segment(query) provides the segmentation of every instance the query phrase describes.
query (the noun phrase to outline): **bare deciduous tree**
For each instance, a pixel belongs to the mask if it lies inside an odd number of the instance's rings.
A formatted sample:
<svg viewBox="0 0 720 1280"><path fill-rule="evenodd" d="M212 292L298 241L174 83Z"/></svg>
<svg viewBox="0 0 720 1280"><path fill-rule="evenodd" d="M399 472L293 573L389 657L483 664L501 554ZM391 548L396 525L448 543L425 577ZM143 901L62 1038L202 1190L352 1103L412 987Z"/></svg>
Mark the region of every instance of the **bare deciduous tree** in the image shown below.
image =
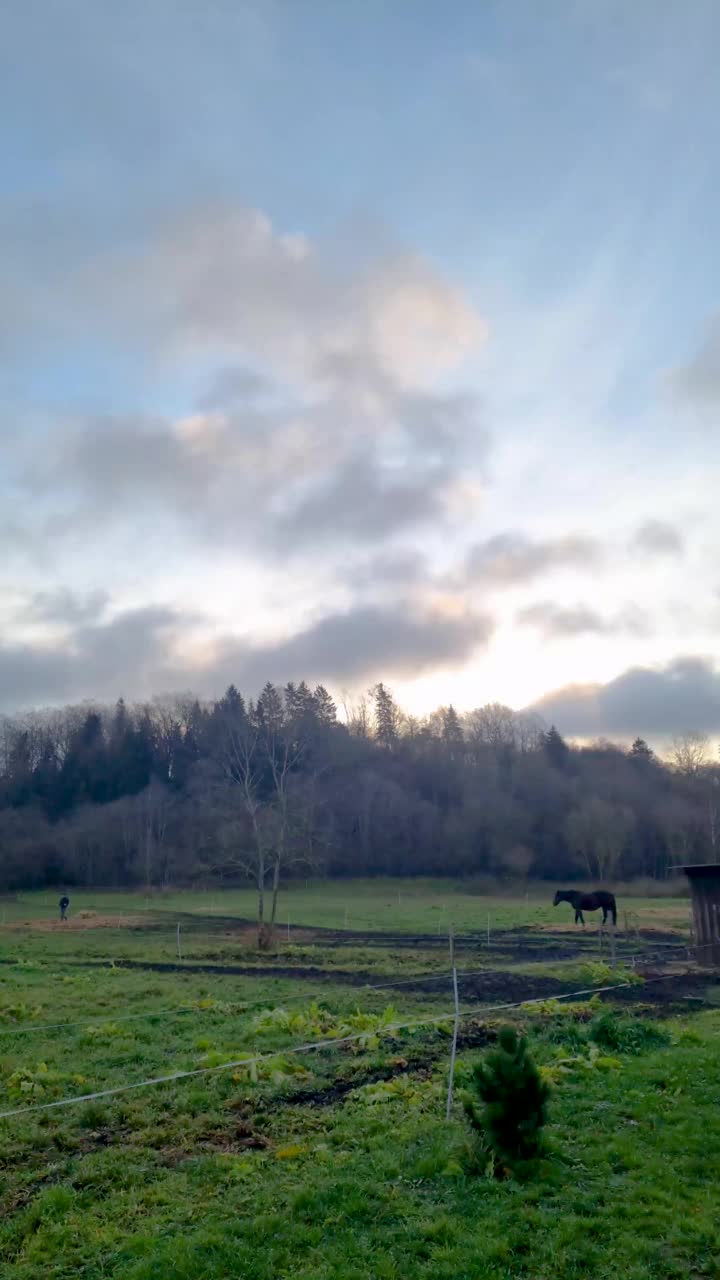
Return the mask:
<svg viewBox="0 0 720 1280"><path fill-rule="evenodd" d="M623 852L624 845L632 826L632 813L628 809L612 805L596 797L592 797L580 807L572 811L568 816L566 823L567 838L583 857L590 877L594 879L609 880L613 878Z"/></svg>
<svg viewBox="0 0 720 1280"><path fill-rule="evenodd" d="M249 827L250 841L245 851L238 848L233 861L257 886L258 947L265 950L271 943L276 919L281 876L291 862L303 860L294 844L294 825L301 829L301 806L296 798L299 794L293 786L293 774L302 759L306 746L303 736L293 731L293 725L282 726L274 723L256 729L244 718L226 721L221 761L225 777L239 799ZM267 892L271 894L269 917L267 911Z"/></svg>
<svg viewBox="0 0 720 1280"><path fill-rule="evenodd" d="M698 733L688 733L674 740L671 755L671 761L677 772L687 777L697 777L708 764L709 756L709 741L705 735Z"/></svg>

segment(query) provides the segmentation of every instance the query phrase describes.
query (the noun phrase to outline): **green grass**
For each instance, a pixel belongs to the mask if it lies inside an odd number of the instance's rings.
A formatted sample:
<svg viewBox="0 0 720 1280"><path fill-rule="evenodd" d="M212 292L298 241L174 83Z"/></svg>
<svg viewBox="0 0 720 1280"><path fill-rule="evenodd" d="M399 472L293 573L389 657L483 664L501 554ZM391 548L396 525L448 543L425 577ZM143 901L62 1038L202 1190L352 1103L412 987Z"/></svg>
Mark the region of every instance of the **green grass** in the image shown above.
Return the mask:
<svg viewBox="0 0 720 1280"><path fill-rule="evenodd" d="M570 906L551 906L555 885L530 884L527 892L480 891L473 883L427 879L373 880L296 882L281 895L279 921L281 929L290 917L290 924L337 929L446 933L451 923L456 931L486 931L489 917L490 929L568 925L573 922ZM90 910L109 917L117 915L119 928L126 916L161 915L168 923L188 915L253 919L256 909L256 893L250 889L175 891L146 897L142 892L134 893L82 890L72 890L72 914ZM623 924L623 910L631 911L643 928L676 928L686 933L690 922L688 897L637 896L631 886L618 886L619 926ZM46 891L22 894L0 902L0 925L37 920L56 920L59 893Z"/></svg>
<svg viewBox="0 0 720 1280"><path fill-rule="evenodd" d="M328 980L197 972L191 965L169 973L87 964L118 952L142 962L173 951L165 929L21 930L10 924L0 932L0 958L21 961L0 967L0 1110L33 1105L174 1072L220 1065L217 1071L63 1109L33 1112L0 1122L0 1267L15 1280L290 1280L480 1280L617 1280L718 1277L720 1185L720 1009L664 1020L584 1002L569 1008L551 1002L511 1014L527 1028L533 1052L553 1086L548 1133L550 1155L533 1180L502 1182L472 1171L477 1162L462 1112L462 1088L481 1049L460 1048L454 1117L444 1122L449 1028L428 1025L387 1036L380 1025L435 1016L449 1007L449 992L376 991L349 988L339 972L354 969L389 980L447 962L446 953L377 946L284 946L271 964L324 968ZM258 963L248 943L201 926L188 941L210 964L235 959ZM416 920L432 910L435 887L413 885L406 910ZM305 906L319 915L333 911L332 891L310 887ZM571 984L585 971L577 960L551 967ZM380 913L379 885L366 885L360 899ZM247 1055L274 1054L254 1067L223 1068ZM315 1038L326 1042L321 1052L287 1052ZM521 970L510 958L485 953L486 963ZM350 1045L332 1041L347 1030L364 1038ZM29 900L38 919L44 907L39 895ZM42 1031L45 1022L84 1024ZM188 912L201 896L179 897ZM524 902L496 905L515 912Z"/></svg>

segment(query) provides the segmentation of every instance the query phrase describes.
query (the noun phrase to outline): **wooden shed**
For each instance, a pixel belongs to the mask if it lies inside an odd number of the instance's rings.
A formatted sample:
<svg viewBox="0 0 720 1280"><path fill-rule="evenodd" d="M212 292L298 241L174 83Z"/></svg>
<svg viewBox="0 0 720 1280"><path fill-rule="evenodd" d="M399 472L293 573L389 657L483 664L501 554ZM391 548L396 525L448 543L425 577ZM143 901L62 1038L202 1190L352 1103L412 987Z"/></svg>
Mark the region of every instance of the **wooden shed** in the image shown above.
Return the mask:
<svg viewBox="0 0 720 1280"><path fill-rule="evenodd" d="M720 863L684 866L682 869L690 881L692 900L694 942L698 963L720 965Z"/></svg>

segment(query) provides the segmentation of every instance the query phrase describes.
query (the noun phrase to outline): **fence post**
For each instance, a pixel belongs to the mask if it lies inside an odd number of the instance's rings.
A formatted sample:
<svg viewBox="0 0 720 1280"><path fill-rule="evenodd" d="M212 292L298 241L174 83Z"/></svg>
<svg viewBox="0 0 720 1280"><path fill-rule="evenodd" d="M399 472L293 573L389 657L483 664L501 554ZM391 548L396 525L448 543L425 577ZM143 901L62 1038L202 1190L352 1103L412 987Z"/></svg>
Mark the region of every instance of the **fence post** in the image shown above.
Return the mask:
<svg viewBox="0 0 720 1280"><path fill-rule="evenodd" d="M615 926L611 924L610 933L610 942L611 958L613 965L616 963L616 935Z"/></svg>
<svg viewBox="0 0 720 1280"><path fill-rule="evenodd" d="M487 944L489 948L491 939L491 929L490 914L488 911L487 918Z"/></svg>
<svg viewBox="0 0 720 1280"><path fill-rule="evenodd" d="M453 985L454 1007L454 1022L447 1097L446 1114L446 1120L450 1121L453 1099L454 1077L459 1019L459 1002L457 978L457 970L455 964L453 928L451 923L449 930L449 943Z"/></svg>
<svg viewBox="0 0 720 1280"><path fill-rule="evenodd" d="M181 947L181 926L179 921L177 927L177 956L178 960L182 960Z"/></svg>

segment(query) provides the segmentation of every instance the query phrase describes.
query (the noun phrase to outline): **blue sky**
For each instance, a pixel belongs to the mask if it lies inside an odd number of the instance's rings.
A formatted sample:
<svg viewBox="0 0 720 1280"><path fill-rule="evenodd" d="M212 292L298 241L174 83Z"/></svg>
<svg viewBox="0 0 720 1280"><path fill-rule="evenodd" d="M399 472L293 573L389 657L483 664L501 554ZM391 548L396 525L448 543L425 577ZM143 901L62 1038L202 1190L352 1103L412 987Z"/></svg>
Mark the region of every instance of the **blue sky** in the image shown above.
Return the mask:
<svg viewBox="0 0 720 1280"><path fill-rule="evenodd" d="M714 0L560 0L489 3L184 0L105 6L82 0L41 0L7 13L0 62L0 265L5 283L0 308L2 603L0 703L5 709L87 697L144 697L182 687L212 695L232 678L240 685L307 676L355 693L382 676L417 714L451 701L464 709L496 698L518 707L536 703L570 735L720 732L720 683L715 666L720 580L716 567L720 347L717 244L720 12Z"/></svg>

